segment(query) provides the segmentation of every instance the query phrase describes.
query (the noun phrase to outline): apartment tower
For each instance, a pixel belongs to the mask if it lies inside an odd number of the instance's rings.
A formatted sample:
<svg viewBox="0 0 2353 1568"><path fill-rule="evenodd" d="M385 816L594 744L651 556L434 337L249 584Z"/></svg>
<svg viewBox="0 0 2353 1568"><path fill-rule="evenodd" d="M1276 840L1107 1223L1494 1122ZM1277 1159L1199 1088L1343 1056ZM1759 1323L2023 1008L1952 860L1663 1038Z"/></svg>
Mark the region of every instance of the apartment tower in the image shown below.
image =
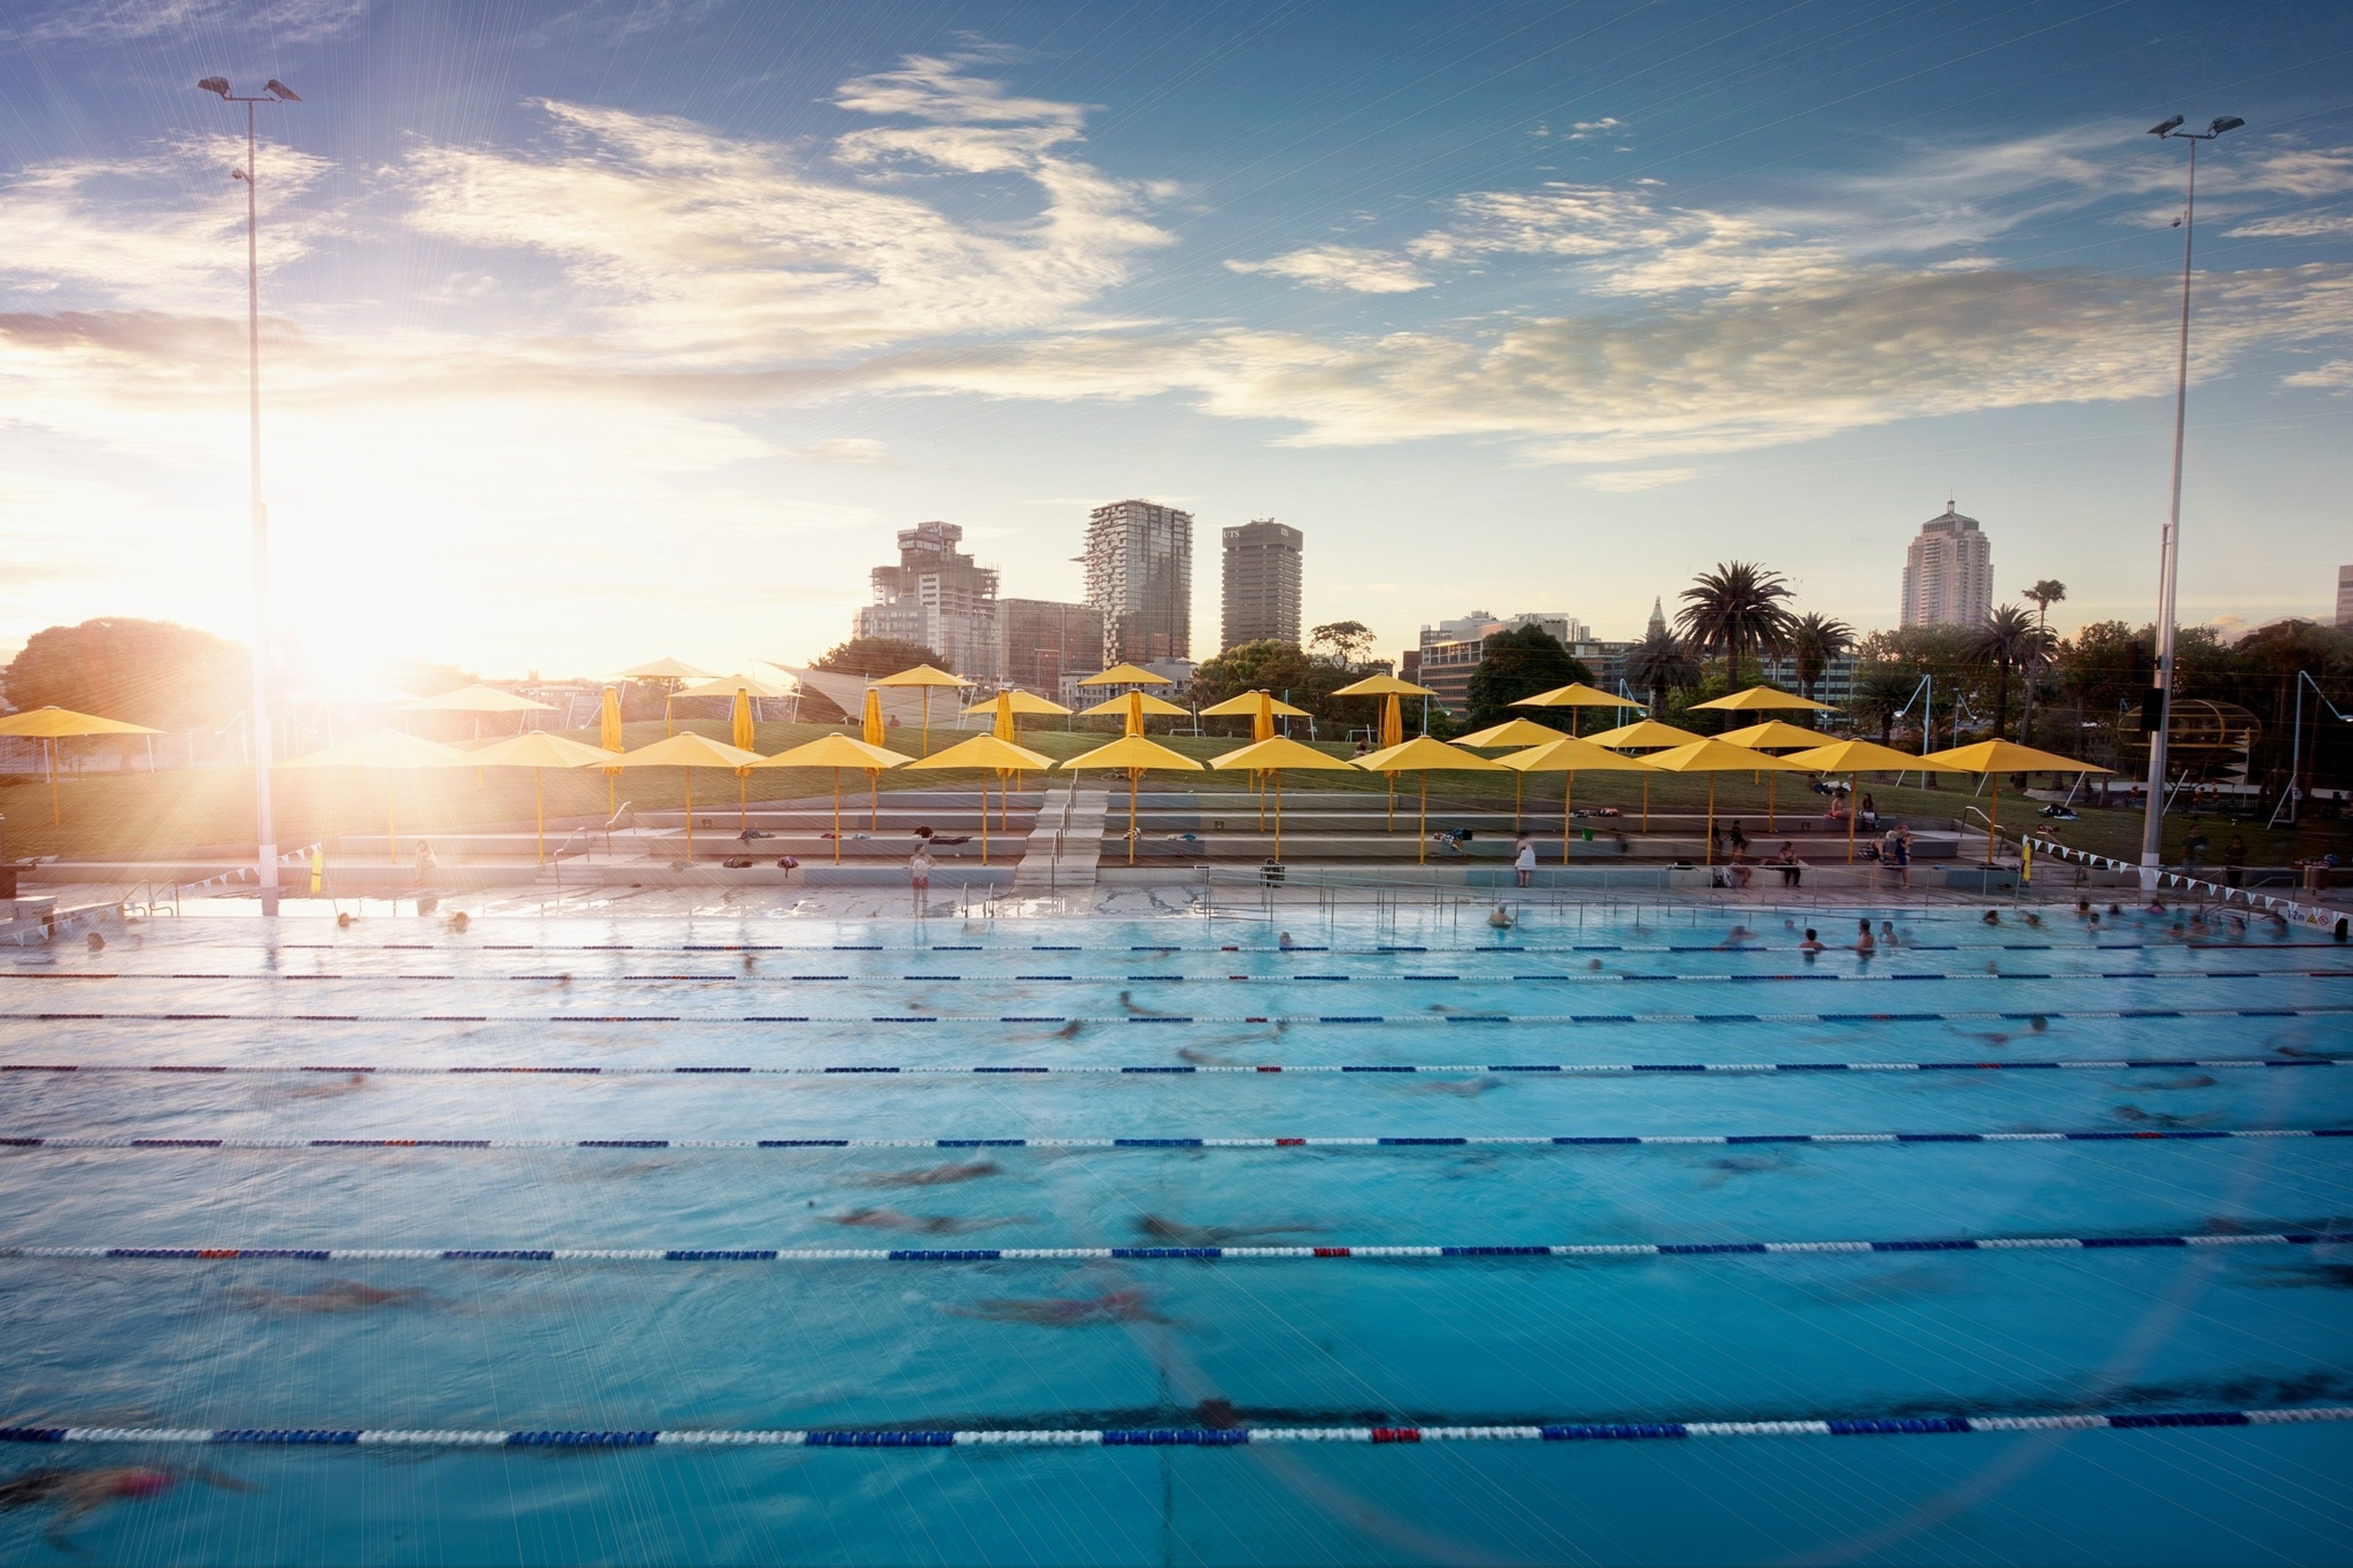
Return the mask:
<svg viewBox="0 0 2353 1568"><path fill-rule="evenodd" d="M1229 649L1246 643L1270 639L1295 645L1301 642L1303 535L1299 530L1278 524L1271 517L1223 531L1222 612L1221 648Z"/></svg>
<svg viewBox="0 0 2353 1568"><path fill-rule="evenodd" d="M1989 542L1977 520L1957 514L1949 500L1947 512L1924 523L1908 549L1904 574L1900 625L1905 626L1944 625L1980 626L1991 613L1992 580Z"/></svg>
<svg viewBox="0 0 2353 1568"><path fill-rule="evenodd" d="M1083 555L1085 602L1103 615L1105 659L1110 663L1189 659L1193 518L1189 513L1146 500L1131 499L1099 507L1091 511Z"/></svg>
<svg viewBox="0 0 2353 1568"><path fill-rule="evenodd" d="M852 633L861 637L890 637L922 644L942 656L952 671L981 681L996 679L997 657L997 571L976 566L971 555L959 552L961 527L934 520L898 532L899 563L875 567L870 574L873 603L856 611Z"/></svg>

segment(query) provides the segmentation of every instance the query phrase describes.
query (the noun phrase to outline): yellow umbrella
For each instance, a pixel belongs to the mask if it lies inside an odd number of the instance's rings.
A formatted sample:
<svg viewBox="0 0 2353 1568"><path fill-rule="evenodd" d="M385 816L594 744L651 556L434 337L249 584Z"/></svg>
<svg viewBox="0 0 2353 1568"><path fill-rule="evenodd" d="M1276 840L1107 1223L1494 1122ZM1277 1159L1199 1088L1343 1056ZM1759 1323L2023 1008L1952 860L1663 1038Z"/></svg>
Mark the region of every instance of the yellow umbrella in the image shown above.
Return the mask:
<svg viewBox="0 0 2353 1568"><path fill-rule="evenodd" d="M1394 750L1404 742L1401 700L1405 696L1435 696L1434 690L1389 675L1374 675L1335 690L1334 697L1377 696L1383 698L1378 736L1381 751ZM1388 777L1388 830L1394 831L1396 778L1393 771Z"/></svg>
<svg viewBox="0 0 2353 1568"><path fill-rule="evenodd" d="M1644 771L1646 763L1575 737L1560 736L1550 742L1497 759L1504 765L1524 775L1530 773L1560 772L1565 775L1563 808L1563 864L1568 861L1574 775L1578 771Z"/></svg>
<svg viewBox="0 0 2353 1568"><path fill-rule="evenodd" d="M928 757L928 710L931 689L939 687L960 688L971 685L969 681L927 665L919 666L879 678L872 684L881 687L921 689L923 693L922 752Z"/></svg>
<svg viewBox="0 0 2353 1568"><path fill-rule="evenodd" d="M1715 775L1724 772L1754 771L1810 773L1815 771L1772 755L1728 744L1719 738L1704 738L1640 759L1648 767L1678 773L1705 773L1709 779L1707 864L1713 864Z"/></svg>
<svg viewBox="0 0 2353 1568"><path fill-rule="evenodd" d="M626 751L619 696L617 688L607 687L603 689L599 725L599 748L608 752L617 753ZM604 768L608 786L608 818L617 812L616 786L618 771L609 766Z"/></svg>
<svg viewBox="0 0 2353 1568"><path fill-rule="evenodd" d="M996 738L1018 744L1018 721L1009 691L1000 690L995 700L995 716L991 732ZM1000 776L999 797L1000 815L999 825L1001 829L1009 829L1008 795ZM1014 774L1016 788L1019 783L1019 774L1018 769Z"/></svg>
<svg viewBox="0 0 2353 1568"><path fill-rule="evenodd" d="M756 764L762 760L756 752L723 744L689 731L622 754L608 765L618 767L681 767L685 783L686 859L692 861L693 809L691 793L692 769L699 767L722 767L735 771Z"/></svg>
<svg viewBox="0 0 2353 1568"><path fill-rule="evenodd" d="M1652 720L1645 719L1585 739L1597 745L1615 750L1659 749L1682 745L1703 738L1694 733ZM1643 778L1641 830L1648 833L1648 778Z"/></svg>
<svg viewBox="0 0 2353 1568"><path fill-rule="evenodd" d="M670 658L664 658L616 672L621 679L638 680L676 680L711 678L713 673Z"/></svg>
<svg viewBox="0 0 2353 1568"><path fill-rule="evenodd" d="M1031 692L1016 688L1008 689L998 694L1009 700L1017 715L1068 716L1072 710L1058 703ZM968 715L996 711L997 698L992 697L965 708L964 713Z"/></svg>
<svg viewBox="0 0 2353 1568"><path fill-rule="evenodd" d="M1274 820L1273 858L1280 862L1282 856L1281 833L1281 790L1282 772L1289 768L1322 771L1353 771L1350 763L1286 737L1274 736L1214 758L1208 766L1217 771L1250 771L1271 775L1273 782Z"/></svg>
<svg viewBox="0 0 2353 1568"><path fill-rule="evenodd" d="M1777 751L1810 748L1820 743L1820 732L1804 729L1778 721L1767 721L1738 730L1725 732L1716 737L1729 744L1759 751ZM1767 813L1767 832L1775 830L1776 808L1774 791L1775 775L1767 773L1765 780L1768 792Z"/></svg>
<svg viewBox="0 0 2353 1568"><path fill-rule="evenodd" d="M1749 711L1788 710L1835 711L1834 707L1760 684L1728 696L1690 705L1694 710Z"/></svg>
<svg viewBox="0 0 2353 1568"><path fill-rule="evenodd" d="M739 688L734 694L731 710L731 742L738 750L755 751L755 732L750 692ZM739 830L748 832L748 769L739 769Z"/></svg>
<svg viewBox="0 0 2353 1568"><path fill-rule="evenodd" d="M396 858L396 815L392 774L395 771L419 768L462 767L475 764L475 756L457 748L411 736L403 731L385 729L337 745L286 761L281 767L301 769L348 767L386 771L388 859Z"/></svg>
<svg viewBox="0 0 2353 1568"><path fill-rule="evenodd" d="M980 821L983 866L988 864L987 780L990 770L1000 772L1027 768L1043 770L1053 765L1050 758L987 733L964 741L934 756L928 756L906 764L912 770L936 770L976 769L981 772Z"/></svg>
<svg viewBox="0 0 2353 1568"><path fill-rule="evenodd" d="M610 759L610 752L543 731L534 731L503 739L464 756L477 766L526 766L533 773L537 859L544 863L543 770L550 767L567 768L607 765Z"/></svg>
<svg viewBox="0 0 2353 1568"><path fill-rule="evenodd" d="M1172 686L1176 683L1168 678L1158 675L1130 663L1121 663L1077 683L1080 687L1161 685Z"/></svg>
<svg viewBox="0 0 2353 1568"><path fill-rule="evenodd" d="M1623 696L1603 691L1584 683L1571 684L1514 701L1510 706L1541 708L1567 708L1572 710L1572 736L1577 732L1578 715L1573 710L1585 708L1630 709L1638 714L1646 711L1642 705Z"/></svg>
<svg viewBox="0 0 2353 1568"><path fill-rule="evenodd" d="M1852 864L1855 855L1856 806L1860 799L1859 778L1861 772L1901 772L1921 765L1921 758L1863 740L1847 740L1794 753L1786 759L1823 773L1846 772L1850 776L1848 863Z"/></svg>
<svg viewBox="0 0 2353 1568"><path fill-rule="evenodd" d="M1430 771L1501 771L1500 763L1424 735L1355 761L1354 765L1364 770L1392 773L1412 770L1419 774L1419 803L1418 863L1427 862L1427 779Z"/></svg>
<svg viewBox="0 0 2353 1568"><path fill-rule="evenodd" d="M1261 709L1261 698L1265 699L1270 712L1285 717L1309 717L1306 710L1273 699L1268 691L1254 689L1199 710L1202 717L1256 716Z"/></svg>
<svg viewBox="0 0 2353 1568"><path fill-rule="evenodd" d="M1145 715L1173 717L1189 717L1187 710L1172 702L1138 691L1131 691L1080 710L1078 716L1094 717L1115 716L1124 718L1137 710Z"/></svg>
<svg viewBox="0 0 2353 1568"><path fill-rule="evenodd" d="M1468 748L1485 749L1541 746L1555 740L1568 738L1560 731L1524 719L1514 718L1497 725L1457 738L1454 743ZM1519 830L1521 805L1521 780L1514 778L1514 828Z"/></svg>
<svg viewBox="0 0 2353 1568"><path fill-rule="evenodd" d="M488 713L554 711L554 706L483 685L476 685L397 705L392 710L406 712L445 712L471 713L474 717L474 740L478 744L481 739L481 715ZM482 780L478 768L478 785Z"/></svg>
<svg viewBox="0 0 2353 1568"><path fill-rule="evenodd" d="M851 766L867 771L871 779L879 779L880 771L905 764L912 760L902 754L838 733L830 733L750 765L758 768L825 767L833 772L833 858L838 865L841 858L840 781L842 769Z"/></svg>
<svg viewBox="0 0 2353 1568"><path fill-rule="evenodd" d="M1204 771L1204 764L1144 737L1138 729L1131 731L1118 740L1063 762L1060 766L1071 772L1095 768L1127 770L1131 784L1128 833L1128 863L1132 866L1135 860L1137 795L1142 774L1148 767L1182 771ZM1140 726L1141 713L1139 709L1134 722Z"/></svg>
<svg viewBox="0 0 2353 1568"><path fill-rule="evenodd" d="M884 747L887 741L887 728L881 710L880 690L869 687L864 697L861 724L861 738L865 743L877 748ZM870 786L870 831L879 830L879 769L870 769L868 773Z"/></svg>
<svg viewBox="0 0 2353 1568"><path fill-rule="evenodd" d="M2000 739L1931 753L1920 759L1918 764L1926 770L1988 775L1989 793L1987 861L1992 863L1998 810L2000 773L2045 771L2105 774L2113 771Z"/></svg>
<svg viewBox="0 0 2353 1568"><path fill-rule="evenodd" d="M758 677L741 674L732 674L681 688L673 694L680 699L712 698L731 698L741 692L761 700L790 695L792 689L789 686L769 681Z"/></svg>
<svg viewBox="0 0 2353 1568"><path fill-rule="evenodd" d="M48 705L0 718L0 735L43 740L52 789L53 826L61 825L61 807L58 797L56 742L65 738L102 734L157 734L161 731Z"/></svg>

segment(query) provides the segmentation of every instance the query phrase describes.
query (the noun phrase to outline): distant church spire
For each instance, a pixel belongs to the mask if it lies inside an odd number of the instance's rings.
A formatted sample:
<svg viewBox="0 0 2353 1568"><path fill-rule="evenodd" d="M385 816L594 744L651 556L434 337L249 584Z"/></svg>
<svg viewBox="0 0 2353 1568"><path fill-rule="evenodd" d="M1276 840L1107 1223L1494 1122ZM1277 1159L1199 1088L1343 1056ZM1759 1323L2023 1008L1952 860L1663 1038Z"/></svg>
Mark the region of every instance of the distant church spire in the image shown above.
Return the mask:
<svg viewBox="0 0 2353 1568"><path fill-rule="evenodd" d="M1647 631L1650 636L1656 637L1664 635L1667 629L1667 623L1663 615L1662 598L1654 595L1653 608L1649 618Z"/></svg>

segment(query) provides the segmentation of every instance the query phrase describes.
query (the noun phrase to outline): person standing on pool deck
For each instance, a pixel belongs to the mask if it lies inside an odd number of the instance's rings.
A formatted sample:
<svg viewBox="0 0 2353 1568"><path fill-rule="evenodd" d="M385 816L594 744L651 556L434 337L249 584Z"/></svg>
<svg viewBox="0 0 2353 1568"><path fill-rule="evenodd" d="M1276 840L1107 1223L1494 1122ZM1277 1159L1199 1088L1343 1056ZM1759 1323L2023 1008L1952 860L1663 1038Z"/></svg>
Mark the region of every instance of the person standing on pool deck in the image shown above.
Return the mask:
<svg viewBox="0 0 2353 1568"><path fill-rule="evenodd" d="M1536 864L1536 855L1532 842L1527 835L1522 834L1518 838L1514 863L1517 886L1526 888L1531 885L1533 873Z"/></svg>
<svg viewBox="0 0 2353 1568"><path fill-rule="evenodd" d="M2236 889L2242 887L2244 868L2248 854L2248 848L2242 835L2234 830L2223 847L2222 858L2227 886Z"/></svg>
<svg viewBox="0 0 2353 1568"><path fill-rule="evenodd" d="M1901 889L1906 892L1912 889L1910 864L1912 847L1909 826L1899 822L1890 834L1894 850L1894 862L1898 874Z"/></svg>
<svg viewBox="0 0 2353 1568"><path fill-rule="evenodd" d="M913 890L919 896L927 893L930 884L930 874L934 863L925 847L919 846L909 861Z"/></svg>

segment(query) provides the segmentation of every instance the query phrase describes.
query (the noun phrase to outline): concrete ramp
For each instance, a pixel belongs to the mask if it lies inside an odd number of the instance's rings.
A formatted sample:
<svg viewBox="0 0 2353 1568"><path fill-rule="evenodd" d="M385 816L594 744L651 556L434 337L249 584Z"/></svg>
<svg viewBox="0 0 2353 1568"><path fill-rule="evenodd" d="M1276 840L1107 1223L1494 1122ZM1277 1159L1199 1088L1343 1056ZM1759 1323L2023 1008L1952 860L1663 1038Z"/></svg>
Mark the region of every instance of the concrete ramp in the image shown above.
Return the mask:
<svg viewBox="0 0 2353 1568"><path fill-rule="evenodd" d="M1083 786L1074 779L1051 787L1045 795L1023 858L1017 868L1013 884L1016 893L1038 893L1090 889L1095 885L1108 799L1105 790Z"/></svg>

